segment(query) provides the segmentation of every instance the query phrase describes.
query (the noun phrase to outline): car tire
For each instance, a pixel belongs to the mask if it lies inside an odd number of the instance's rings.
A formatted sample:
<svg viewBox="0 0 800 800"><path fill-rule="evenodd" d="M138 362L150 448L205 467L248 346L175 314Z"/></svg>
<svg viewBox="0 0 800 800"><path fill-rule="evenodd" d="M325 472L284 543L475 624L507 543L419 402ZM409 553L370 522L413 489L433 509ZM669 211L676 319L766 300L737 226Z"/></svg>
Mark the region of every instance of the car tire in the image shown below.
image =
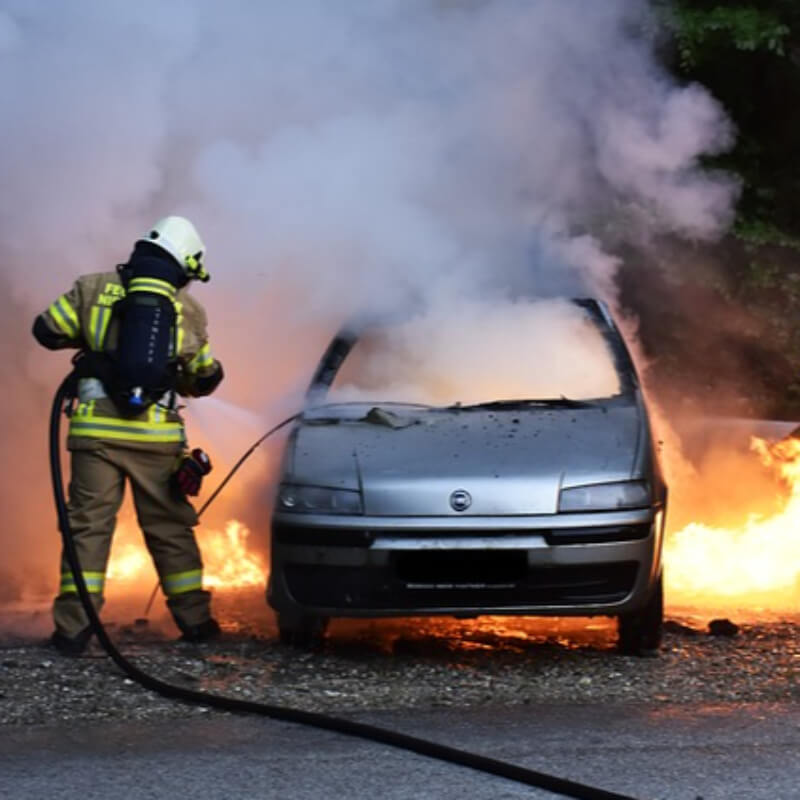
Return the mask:
<svg viewBox="0 0 800 800"><path fill-rule="evenodd" d="M657 656L662 639L663 623L663 573L659 577L645 606L635 612L618 615L618 652L624 655L647 656Z"/></svg>
<svg viewBox="0 0 800 800"><path fill-rule="evenodd" d="M317 616L289 617L278 613L278 623L279 639L281 643L305 650L317 650L322 647L329 620L325 617Z"/></svg>

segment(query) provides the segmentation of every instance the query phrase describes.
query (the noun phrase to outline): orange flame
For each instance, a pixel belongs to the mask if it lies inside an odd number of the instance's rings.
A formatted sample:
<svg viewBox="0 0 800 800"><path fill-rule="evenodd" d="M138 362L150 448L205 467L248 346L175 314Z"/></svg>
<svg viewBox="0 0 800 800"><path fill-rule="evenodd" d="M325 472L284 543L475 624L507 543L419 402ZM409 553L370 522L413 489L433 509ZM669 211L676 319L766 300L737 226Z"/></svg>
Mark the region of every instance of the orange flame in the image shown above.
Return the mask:
<svg viewBox="0 0 800 800"><path fill-rule="evenodd" d="M664 554L668 599L675 604L765 612L797 612L800 601L800 440L789 439L773 444L755 437L751 441L751 448L760 458L762 464L779 478L784 490L779 510L769 515L750 513L740 525L719 527L693 522L667 537ZM740 487L743 494L751 490L745 479Z"/></svg>
<svg viewBox="0 0 800 800"><path fill-rule="evenodd" d="M258 553L248 549L247 542L250 532L244 524L232 519L225 526L224 531L209 529L200 529L197 536L204 563L204 587L218 590L264 586L266 582L267 566L262 556ZM156 575L150 558L134 525L121 523L116 531L114 546L107 571L107 579L111 589L114 585L135 583L145 585L150 581L156 582Z"/></svg>
<svg viewBox="0 0 800 800"><path fill-rule="evenodd" d="M128 541L123 541L114 547L106 573L106 581L129 581L138 580L148 573L155 575L152 563L143 545ZM127 527L117 533L125 538L128 532Z"/></svg>
<svg viewBox="0 0 800 800"><path fill-rule="evenodd" d="M209 588L239 588L251 586L264 586L266 581L267 567L260 555L247 549L246 541L251 533L245 526L237 521L233 520L226 524L224 532L211 530L202 532L198 538L205 564L204 585Z"/></svg>

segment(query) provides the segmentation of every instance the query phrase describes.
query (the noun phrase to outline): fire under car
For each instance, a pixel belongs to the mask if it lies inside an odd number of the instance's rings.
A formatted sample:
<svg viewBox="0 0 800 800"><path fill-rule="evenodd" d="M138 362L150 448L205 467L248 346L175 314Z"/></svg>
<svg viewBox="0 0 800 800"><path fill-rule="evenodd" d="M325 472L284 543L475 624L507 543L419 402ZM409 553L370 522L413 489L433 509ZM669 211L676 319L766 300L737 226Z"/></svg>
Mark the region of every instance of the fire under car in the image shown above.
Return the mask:
<svg viewBox="0 0 800 800"><path fill-rule="evenodd" d="M309 386L306 408L289 434L272 521L271 572L266 596L276 612L281 640L303 647L320 643L330 618L444 615L465 618L483 615L613 616L618 619L619 651L629 654L654 654L660 643L663 612L662 547L667 491L658 463L645 400L627 347L605 304L593 299L512 302L505 307L474 303L455 313L421 315L410 320L354 323L339 332L327 348Z"/></svg>

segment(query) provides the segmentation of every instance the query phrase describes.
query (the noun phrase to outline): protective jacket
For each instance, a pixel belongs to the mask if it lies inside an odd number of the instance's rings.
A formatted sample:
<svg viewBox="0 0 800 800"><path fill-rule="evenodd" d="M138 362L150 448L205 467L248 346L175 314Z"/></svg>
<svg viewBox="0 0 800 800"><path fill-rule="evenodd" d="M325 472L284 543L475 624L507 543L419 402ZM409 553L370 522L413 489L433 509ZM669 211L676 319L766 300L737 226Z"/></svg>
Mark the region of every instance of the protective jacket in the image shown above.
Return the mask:
<svg viewBox="0 0 800 800"><path fill-rule="evenodd" d="M160 290L167 293L176 310L175 351L177 374L175 391L169 391L139 416L122 416L98 376L80 378L78 404L70 420L68 446L71 450L96 449L106 443L115 443L134 448L162 452L179 452L185 445L184 425L177 408L175 395L202 396L210 394L224 377L221 364L213 358L207 335L207 318L203 307L184 289L176 290L164 283ZM34 322L34 334L39 342L50 349L77 348L101 354L114 335L112 307L127 294L121 276L113 271L80 276L69 291L57 298Z"/></svg>

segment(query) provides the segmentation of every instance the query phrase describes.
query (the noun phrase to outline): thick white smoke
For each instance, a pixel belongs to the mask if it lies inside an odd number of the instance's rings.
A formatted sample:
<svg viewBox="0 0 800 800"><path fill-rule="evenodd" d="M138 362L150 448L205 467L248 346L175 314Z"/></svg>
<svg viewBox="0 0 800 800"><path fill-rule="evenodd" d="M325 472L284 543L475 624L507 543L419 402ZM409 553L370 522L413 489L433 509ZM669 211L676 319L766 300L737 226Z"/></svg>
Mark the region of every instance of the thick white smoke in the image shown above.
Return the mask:
<svg viewBox="0 0 800 800"><path fill-rule="evenodd" d="M617 394L621 389L613 354L597 325L569 300L551 299L526 302L465 301L458 304L458 315L439 305L424 315L362 336L342 367L327 398L335 402L387 400L438 405L470 404L523 399L557 399L565 397L575 400L606 398Z"/></svg>
<svg viewBox="0 0 800 800"><path fill-rule="evenodd" d="M64 358L37 350L28 335L29 321L81 272L104 270L127 257L134 239L164 213L185 213L206 238L212 283L194 292L208 308L215 351L229 369L223 396L269 418L309 374L334 323L358 310L447 302L490 290L510 295L611 294L617 261L605 244L666 232L700 238L716 236L729 221L735 186L698 169L698 157L728 147L732 132L718 104L699 86L679 86L657 65L646 30L653 30L645 0L437 0L300 0L290 3L124 0L0 0L0 187L0 264L2 284L14 302L13 351L5 384L25 408L41 407ZM40 562L32 541L55 543L49 515L28 518L23 510L2 537L22 570ZM10 465L17 449L44 448L44 417L22 431L4 414L3 462ZM47 495L45 454L39 471L28 477L37 499ZM5 505L24 496L9 469L2 490Z"/></svg>

